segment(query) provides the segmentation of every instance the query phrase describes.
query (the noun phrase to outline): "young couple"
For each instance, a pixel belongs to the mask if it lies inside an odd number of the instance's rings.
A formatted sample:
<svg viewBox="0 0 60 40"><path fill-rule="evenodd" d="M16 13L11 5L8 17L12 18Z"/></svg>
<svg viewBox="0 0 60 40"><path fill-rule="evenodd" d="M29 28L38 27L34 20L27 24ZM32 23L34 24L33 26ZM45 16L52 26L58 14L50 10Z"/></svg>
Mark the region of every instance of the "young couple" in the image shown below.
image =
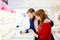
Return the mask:
<svg viewBox="0 0 60 40"><path fill-rule="evenodd" d="M40 9L35 12L36 11L32 8L30 8L27 12L28 17L29 15L30 21L30 28L24 31L21 31L21 33L25 32L28 33L28 32L33 34L33 35L35 38L35 40L54 40L54 38L51 32L51 28L54 24L53 21L52 21L47 17L46 12L42 9Z"/></svg>

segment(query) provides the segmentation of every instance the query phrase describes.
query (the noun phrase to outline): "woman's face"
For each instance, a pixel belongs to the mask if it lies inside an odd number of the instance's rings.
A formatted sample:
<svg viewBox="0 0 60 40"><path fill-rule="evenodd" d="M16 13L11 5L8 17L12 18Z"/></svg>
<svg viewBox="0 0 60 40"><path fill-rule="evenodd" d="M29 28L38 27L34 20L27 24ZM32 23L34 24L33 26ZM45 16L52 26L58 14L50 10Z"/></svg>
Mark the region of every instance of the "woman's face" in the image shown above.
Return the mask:
<svg viewBox="0 0 60 40"><path fill-rule="evenodd" d="M39 20L41 20L41 18L37 16L35 17Z"/></svg>
<svg viewBox="0 0 60 40"><path fill-rule="evenodd" d="M28 14L29 18L33 18L34 16L34 14L29 12Z"/></svg>

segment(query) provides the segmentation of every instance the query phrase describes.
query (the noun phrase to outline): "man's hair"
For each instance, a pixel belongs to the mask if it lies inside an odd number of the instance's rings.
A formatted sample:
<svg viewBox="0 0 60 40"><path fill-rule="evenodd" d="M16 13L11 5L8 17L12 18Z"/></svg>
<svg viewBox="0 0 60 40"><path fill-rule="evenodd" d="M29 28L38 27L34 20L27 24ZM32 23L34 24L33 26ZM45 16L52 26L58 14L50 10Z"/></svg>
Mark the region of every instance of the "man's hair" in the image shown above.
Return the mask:
<svg viewBox="0 0 60 40"><path fill-rule="evenodd" d="M29 12L32 13L36 11L32 8L28 9L27 13Z"/></svg>

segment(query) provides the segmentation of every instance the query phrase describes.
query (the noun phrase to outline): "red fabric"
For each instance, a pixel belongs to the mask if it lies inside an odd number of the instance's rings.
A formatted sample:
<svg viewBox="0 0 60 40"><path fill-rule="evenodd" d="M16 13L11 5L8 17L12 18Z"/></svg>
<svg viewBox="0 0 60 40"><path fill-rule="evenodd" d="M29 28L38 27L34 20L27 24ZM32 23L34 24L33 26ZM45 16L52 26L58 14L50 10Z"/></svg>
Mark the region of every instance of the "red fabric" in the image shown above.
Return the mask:
<svg viewBox="0 0 60 40"><path fill-rule="evenodd" d="M42 27L38 30L38 36L39 34L38 40L51 40L51 27L50 23L43 23Z"/></svg>

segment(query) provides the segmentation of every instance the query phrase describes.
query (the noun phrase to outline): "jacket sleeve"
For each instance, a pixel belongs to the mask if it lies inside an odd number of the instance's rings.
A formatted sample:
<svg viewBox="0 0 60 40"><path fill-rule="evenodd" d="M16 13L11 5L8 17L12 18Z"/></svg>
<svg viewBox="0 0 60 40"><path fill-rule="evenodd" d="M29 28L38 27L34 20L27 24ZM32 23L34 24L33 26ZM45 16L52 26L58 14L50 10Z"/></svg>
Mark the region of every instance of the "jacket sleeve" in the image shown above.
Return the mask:
<svg viewBox="0 0 60 40"><path fill-rule="evenodd" d="M45 24L41 27L43 27L42 31L43 30L41 34L39 32L38 36L39 34L38 38L41 40L45 40L45 39L49 37L47 36L49 36L51 32L51 28L50 24Z"/></svg>
<svg viewBox="0 0 60 40"><path fill-rule="evenodd" d="M50 23L53 28L54 23L51 19L50 21L52 21Z"/></svg>
<svg viewBox="0 0 60 40"><path fill-rule="evenodd" d="M51 19L47 17L50 21L51 28L52 26L53 28L54 23Z"/></svg>
<svg viewBox="0 0 60 40"><path fill-rule="evenodd" d="M29 33L29 29L24 30L27 32L25 33Z"/></svg>

